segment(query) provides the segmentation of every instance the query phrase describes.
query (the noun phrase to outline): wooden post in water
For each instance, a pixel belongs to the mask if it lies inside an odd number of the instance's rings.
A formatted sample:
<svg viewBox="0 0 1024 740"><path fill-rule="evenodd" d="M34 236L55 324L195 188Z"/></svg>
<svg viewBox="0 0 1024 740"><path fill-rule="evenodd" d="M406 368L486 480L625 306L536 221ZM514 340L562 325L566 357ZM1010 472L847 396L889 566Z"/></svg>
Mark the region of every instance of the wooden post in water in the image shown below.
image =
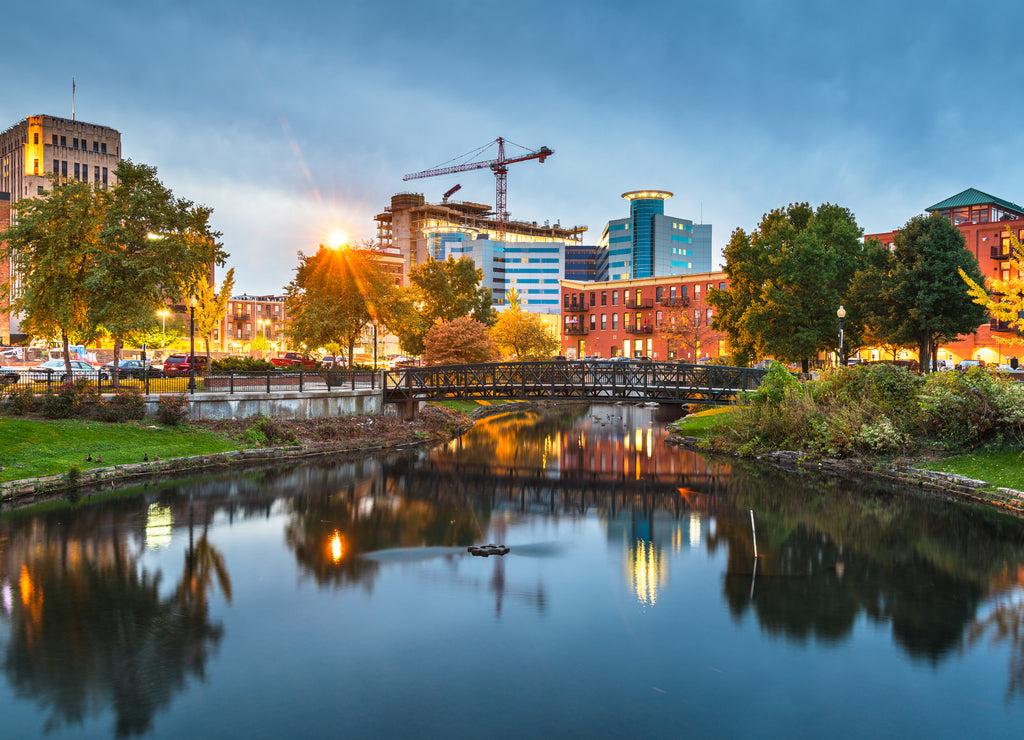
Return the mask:
<svg viewBox="0 0 1024 740"><path fill-rule="evenodd" d="M756 532L754 518L753 510L751 508L750 513L751 525L752 529L753 543L754 556L755 560L759 557L757 549L756 540Z"/></svg>

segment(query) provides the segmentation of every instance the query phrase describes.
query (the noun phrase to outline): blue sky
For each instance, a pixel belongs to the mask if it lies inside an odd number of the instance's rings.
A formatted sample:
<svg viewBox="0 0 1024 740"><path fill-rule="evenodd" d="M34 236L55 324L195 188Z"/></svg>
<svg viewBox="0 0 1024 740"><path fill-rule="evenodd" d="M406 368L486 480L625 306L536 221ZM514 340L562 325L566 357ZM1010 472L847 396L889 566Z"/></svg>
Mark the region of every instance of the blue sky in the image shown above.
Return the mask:
<svg viewBox="0 0 1024 740"><path fill-rule="evenodd" d="M342 228L356 241L374 236L376 215L396 192L415 190L433 201L458 182L461 198L494 204L494 177L486 170L407 182L403 174L429 168L501 136L530 148L551 147L554 157L510 166L507 205L513 219L589 225L588 244L597 240L605 221L627 215L624 191L649 187L672 191L668 214L714 224L715 265L734 228L752 229L765 211L796 201L839 203L851 209L867 233L894 229L928 206L970 186L1021 203L1024 191L1013 154L1021 150L1023 101L1013 88L1021 77L1020 4L998 1L976 7L952 2L843 2L788 0L629 3L586 0L306 3L155 1L74 3L55 0L42 8L23 2L4 9L4 55L9 65L0 100L0 130L32 114L71 115L71 76L77 80L76 118L118 128L126 157L153 165L176 194L210 206L236 273L236 292L279 293L292 277L299 250L311 253L331 229Z"/></svg>

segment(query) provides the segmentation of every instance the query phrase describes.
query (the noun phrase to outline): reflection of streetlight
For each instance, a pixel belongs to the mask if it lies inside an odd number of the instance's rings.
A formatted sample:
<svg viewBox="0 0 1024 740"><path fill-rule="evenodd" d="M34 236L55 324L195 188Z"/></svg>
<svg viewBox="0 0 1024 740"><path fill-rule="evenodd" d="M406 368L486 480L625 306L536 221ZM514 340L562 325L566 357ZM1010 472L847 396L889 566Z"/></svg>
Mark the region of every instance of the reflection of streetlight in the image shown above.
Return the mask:
<svg viewBox="0 0 1024 740"><path fill-rule="evenodd" d="M169 312L167 309L162 309L156 312L160 315L162 322L162 347L166 347L165 324L165 319Z"/></svg>
<svg viewBox="0 0 1024 740"><path fill-rule="evenodd" d="M194 318L195 308L198 302L195 296L191 296L188 302L190 313L190 346L189 369L189 382L188 389L190 393L194 393L196 389L195 372L195 325Z"/></svg>
<svg viewBox="0 0 1024 740"><path fill-rule="evenodd" d="M837 311L837 315L839 319L839 364L843 366L843 346L844 342L843 325L843 320L846 314L846 311L843 305L841 304Z"/></svg>
<svg viewBox="0 0 1024 740"><path fill-rule="evenodd" d="M330 540L329 545L332 561L338 563L344 556L344 546L339 532L335 530Z"/></svg>

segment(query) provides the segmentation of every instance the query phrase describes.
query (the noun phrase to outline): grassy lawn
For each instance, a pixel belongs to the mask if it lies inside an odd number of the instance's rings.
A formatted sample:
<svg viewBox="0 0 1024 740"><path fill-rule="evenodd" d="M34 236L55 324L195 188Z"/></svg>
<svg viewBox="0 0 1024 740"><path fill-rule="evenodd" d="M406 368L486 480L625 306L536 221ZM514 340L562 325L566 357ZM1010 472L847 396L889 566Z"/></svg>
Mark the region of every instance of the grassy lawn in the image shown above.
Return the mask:
<svg viewBox="0 0 1024 740"><path fill-rule="evenodd" d="M706 410L687 416L672 424L673 431L683 436L703 437L707 435L708 430L730 420L736 408L732 407L720 407Z"/></svg>
<svg viewBox="0 0 1024 740"><path fill-rule="evenodd" d="M457 411L468 414L481 407L495 405L499 405L517 402L510 399L494 399L483 401L456 399L430 401L429 404Z"/></svg>
<svg viewBox="0 0 1024 740"><path fill-rule="evenodd" d="M997 487L1006 487L1024 491L1024 450L998 450L996 451L979 451L928 463L921 466L926 469L957 474L986 481Z"/></svg>
<svg viewBox="0 0 1024 740"><path fill-rule="evenodd" d="M10 480L65 473L75 464L81 470L112 465L142 462L146 454L152 459L155 454L164 459L243 449L250 446L206 431L141 422L115 424L78 420L41 421L18 418L0 418L0 480ZM91 463L85 459L90 455L95 459ZM94 461L97 456L102 456L102 462Z"/></svg>

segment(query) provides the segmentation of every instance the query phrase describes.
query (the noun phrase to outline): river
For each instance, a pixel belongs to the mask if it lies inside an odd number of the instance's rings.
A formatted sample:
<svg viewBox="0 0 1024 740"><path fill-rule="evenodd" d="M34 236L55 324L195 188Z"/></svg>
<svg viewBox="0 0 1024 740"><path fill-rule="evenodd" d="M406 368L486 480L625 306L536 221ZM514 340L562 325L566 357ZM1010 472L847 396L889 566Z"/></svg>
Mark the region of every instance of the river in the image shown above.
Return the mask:
<svg viewBox="0 0 1024 740"><path fill-rule="evenodd" d="M74 503L56 502L0 515L0 708L0 737L346 737L385 738L966 736L1015 735L1024 719L1024 521L995 512L879 484L784 473L666 446L663 409L625 405L569 406L495 415L445 447L359 460L346 459L245 470L83 495ZM506 555L473 556L469 545L507 546Z"/></svg>

